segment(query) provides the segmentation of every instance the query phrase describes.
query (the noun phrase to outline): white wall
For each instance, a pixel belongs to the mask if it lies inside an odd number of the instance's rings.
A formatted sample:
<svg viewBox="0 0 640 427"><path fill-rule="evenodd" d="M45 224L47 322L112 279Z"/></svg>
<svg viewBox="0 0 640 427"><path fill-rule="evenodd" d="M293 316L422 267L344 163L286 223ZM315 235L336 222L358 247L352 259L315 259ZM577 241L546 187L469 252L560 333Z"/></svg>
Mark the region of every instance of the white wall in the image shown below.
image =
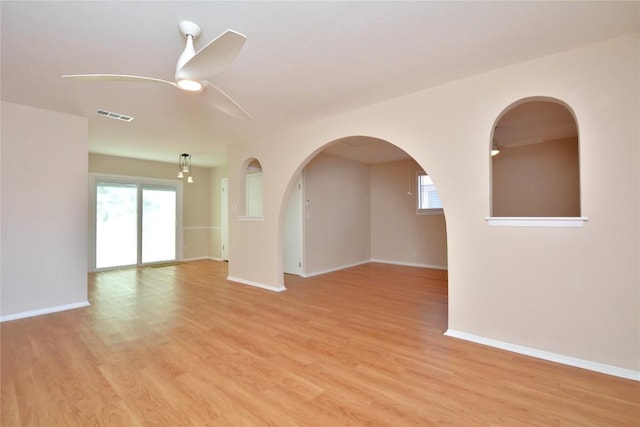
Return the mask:
<svg viewBox="0 0 640 427"><path fill-rule="evenodd" d="M374 164L370 166L371 200L371 256L372 260L443 269L447 269L447 241L445 215L417 215L417 172L423 169L412 160L399 161Z"/></svg>
<svg viewBox="0 0 640 427"><path fill-rule="evenodd" d="M242 196L242 165L248 158L260 158L264 176L265 221L252 223L230 220L230 276L277 288L283 286L281 212L290 183L305 164L329 142L352 135L374 136L397 145L428 170L438 187L447 217L449 283L449 329L596 363L640 374L640 242L639 223L640 69L640 36L635 34L521 63L269 135L247 143L230 146L230 205L238 204ZM583 228L490 227L485 219L490 213L490 137L495 120L503 110L517 100L537 96L553 97L566 103L575 113L580 132L581 214L590 218Z"/></svg>
<svg viewBox="0 0 640 427"><path fill-rule="evenodd" d="M305 214L304 225L304 275L311 275L369 261L370 257L370 204L369 167L365 164L327 154L319 154L304 168L304 182Z"/></svg>
<svg viewBox="0 0 640 427"><path fill-rule="evenodd" d="M417 215L417 172L423 169L412 160L379 163L369 165L322 153L308 163L304 170L305 208L304 275L309 276L339 269L370 261L391 263L443 269L447 269L446 225L444 215Z"/></svg>
<svg viewBox="0 0 640 427"><path fill-rule="evenodd" d="M1 237L1 315L3 320L30 314L87 305L87 224L88 198L87 153L88 123L86 118L2 102L1 118L2 122L1 196L2 200Z"/></svg>

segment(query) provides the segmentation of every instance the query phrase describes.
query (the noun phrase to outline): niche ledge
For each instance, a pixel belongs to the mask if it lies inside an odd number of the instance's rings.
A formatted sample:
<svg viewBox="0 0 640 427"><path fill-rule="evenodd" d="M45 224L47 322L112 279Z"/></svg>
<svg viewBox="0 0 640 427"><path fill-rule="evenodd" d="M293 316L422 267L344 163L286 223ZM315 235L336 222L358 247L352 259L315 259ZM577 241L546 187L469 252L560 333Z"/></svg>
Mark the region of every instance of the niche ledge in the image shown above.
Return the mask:
<svg viewBox="0 0 640 427"><path fill-rule="evenodd" d="M239 221L264 221L266 217L262 216L239 216L237 217Z"/></svg>
<svg viewBox="0 0 640 427"><path fill-rule="evenodd" d="M543 227L566 228L582 228L588 219L587 217L486 217L485 219L490 227Z"/></svg>

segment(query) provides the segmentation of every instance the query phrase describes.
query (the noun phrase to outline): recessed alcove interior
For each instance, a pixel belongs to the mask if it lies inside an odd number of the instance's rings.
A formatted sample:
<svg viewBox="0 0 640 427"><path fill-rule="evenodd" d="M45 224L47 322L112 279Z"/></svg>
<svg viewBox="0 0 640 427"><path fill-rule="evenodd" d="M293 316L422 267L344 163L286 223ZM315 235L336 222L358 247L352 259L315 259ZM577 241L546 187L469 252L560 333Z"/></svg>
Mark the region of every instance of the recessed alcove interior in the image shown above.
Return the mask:
<svg viewBox="0 0 640 427"><path fill-rule="evenodd" d="M521 100L506 108L499 117L494 127L491 142L492 149L499 148L499 154L491 156L491 179L492 217L550 218L575 218L581 216L580 195L579 139L577 123L573 113L562 101L553 98L536 97Z"/></svg>
<svg viewBox="0 0 640 427"><path fill-rule="evenodd" d="M253 158L248 160L246 163L246 169L244 174L245 178L245 216L252 218L259 218L263 216L263 189L262 166L258 159Z"/></svg>
<svg viewBox="0 0 640 427"><path fill-rule="evenodd" d="M417 215L417 175L424 169L405 151L389 142L375 137L355 135L330 142L306 159L289 186L289 192L284 198L283 207L286 211L283 218L283 258L284 272L307 277L371 261L443 269L447 268L447 239L444 215ZM292 226L300 216L305 219L296 226L303 237L299 244L291 236ZM297 202L291 203L293 197L299 197L303 205L296 211Z"/></svg>

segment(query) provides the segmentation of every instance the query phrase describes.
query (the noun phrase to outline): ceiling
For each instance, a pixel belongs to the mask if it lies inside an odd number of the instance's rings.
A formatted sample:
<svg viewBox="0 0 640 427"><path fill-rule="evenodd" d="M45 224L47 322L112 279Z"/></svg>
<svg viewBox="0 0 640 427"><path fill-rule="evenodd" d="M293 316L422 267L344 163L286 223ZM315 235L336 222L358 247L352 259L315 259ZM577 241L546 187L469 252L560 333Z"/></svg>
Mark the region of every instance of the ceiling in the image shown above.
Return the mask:
<svg viewBox="0 0 640 427"><path fill-rule="evenodd" d="M340 139L334 142L325 148L322 152L368 164L374 164L402 160L411 158L405 151L386 141L376 138L365 136L351 136Z"/></svg>
<svg viewBox="0 0 640 427"><path fill-rule="evenodd" d="M439 1L318 2L118 1L109 2L71 1L47 2L1 1L1 100L89 117L89 151L98 153L172 162L183 152L192 153L194 166L215 166L226 162L228 145L485 71L640 30L640 2L561 2L461 2ZM197 95L181 92L170 86L140 83L75 81L59 78L63 74L104 73L140 75L172 80L177 59L185 44L176 24L182 20L192 20L201 26L202 34L196 41L196 50L229 28L247 36L247 41L234 63L212 81L252 114L252 120L237 120L207 106ZM136 117L131 123L96 116L96 108Z"/></svg>

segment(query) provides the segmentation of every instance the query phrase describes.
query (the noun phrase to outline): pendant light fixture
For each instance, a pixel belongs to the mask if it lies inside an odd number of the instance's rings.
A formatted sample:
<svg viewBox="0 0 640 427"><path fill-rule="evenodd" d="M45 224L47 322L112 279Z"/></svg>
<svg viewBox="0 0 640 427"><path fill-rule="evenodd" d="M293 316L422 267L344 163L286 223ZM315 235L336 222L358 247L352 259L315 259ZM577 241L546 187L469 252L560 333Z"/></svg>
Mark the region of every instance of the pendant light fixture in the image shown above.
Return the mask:
<svg viewBox="0 0 640 427"><path fill-rule="evenodd" d="M179 157L178 169L179 171L177 175L178 178L183 178L187 175L187 183L194 183L191 173L191 155L186 153L182 153Z"/></svg>
<svg viewBox="0 0 640 427"><path fill-rule="evenodd" d="M491 155L492 157L495 156L500 153L500 150L497 144L497 142L494 138L491 150Z"/></svg>
<svg viewBox="0 0 640 427"><path fill-rule="evenodd" d="M408 160L409 180L407 195L412 196L413 194L413 187L414 183L413 179L414 173L412 167L412 160Z"/></svg>

